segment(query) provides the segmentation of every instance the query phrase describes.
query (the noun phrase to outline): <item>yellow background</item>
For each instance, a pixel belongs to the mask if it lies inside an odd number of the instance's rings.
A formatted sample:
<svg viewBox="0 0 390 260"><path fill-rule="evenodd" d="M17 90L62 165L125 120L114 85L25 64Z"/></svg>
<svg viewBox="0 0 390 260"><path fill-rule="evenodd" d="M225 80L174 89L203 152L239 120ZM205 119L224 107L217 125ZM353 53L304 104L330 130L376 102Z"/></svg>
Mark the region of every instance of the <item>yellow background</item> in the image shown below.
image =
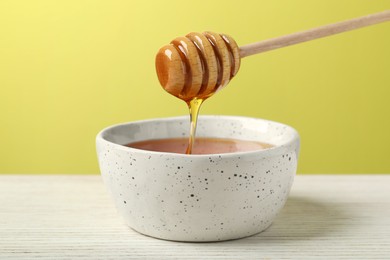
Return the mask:
<svg viewBox="0 0 390 260"><path fill-rule="evenodd" d="M310 0L276 1L103 1L93 0L33 1L1 0L0 8L0 173L98 173L95 149L95 136L99 130L109 125L121 122L151 118L183 115L187 113L185 104L162 90L155 75L154 56L159 48L174 38L190 32L208 30L230 34L241 45L367 14L390 9L390 1L342 0L314 1ZM390 22L250 57L243 59L238 75L227 88L205 102L200 114L222 114L258 117L282 122L293 126L300 132L302 143L299 173L390 173Z"/></svg>

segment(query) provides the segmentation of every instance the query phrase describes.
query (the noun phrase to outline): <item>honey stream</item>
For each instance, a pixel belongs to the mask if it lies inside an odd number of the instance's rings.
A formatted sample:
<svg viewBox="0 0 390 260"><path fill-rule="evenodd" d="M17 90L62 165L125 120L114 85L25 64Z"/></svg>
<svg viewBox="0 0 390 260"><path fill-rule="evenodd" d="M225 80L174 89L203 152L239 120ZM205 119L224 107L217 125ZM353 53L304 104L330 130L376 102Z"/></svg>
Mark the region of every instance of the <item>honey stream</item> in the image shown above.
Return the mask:
<svg viewBox="0 0 390 260"><path fill-rule="evenodd" d="M161 48L156 56L156 70L161 85L167 92L186 102L188 106L191 120L189 141L186 153L192 154L195 138L197 121L200 108L204 100L208 98L226 86L229 82L236 74L239 68L240 64L239 48L235 42L230 36L211 32L197 33L193 32L188 34L184 37L178 37L169 44Z"/></svg>
<svg viewBox="0 0 390 260"><path fill-rule="evenodd" d="M186 152L186 154L191 154L192 152L195 140L196 131L197 125L197 121L200 108L204 100L204 99L195 98L186 103L187 104L189 109L190 117L190 133L188 146Z"/></svg>

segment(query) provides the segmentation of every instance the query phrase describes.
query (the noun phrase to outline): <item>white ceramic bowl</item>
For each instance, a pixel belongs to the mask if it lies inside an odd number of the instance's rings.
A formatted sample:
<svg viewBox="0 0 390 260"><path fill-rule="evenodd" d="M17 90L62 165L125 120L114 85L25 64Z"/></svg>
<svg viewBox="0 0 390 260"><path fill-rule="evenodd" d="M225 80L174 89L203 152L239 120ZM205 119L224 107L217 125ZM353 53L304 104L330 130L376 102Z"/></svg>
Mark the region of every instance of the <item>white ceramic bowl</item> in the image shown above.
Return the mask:
<svg viewBox="0 0 390 260"><path fill-rule="evenodd" d="M241 238L261 232L269 226L286 201L296 172L299 147L299 137L297 132L287 125L260 119L231 116L199 116L197 136L220 138L229 138L258 141L272 144L276 146L266 150L225 154L197 155L188 155L148 151L126 147L122 145L143 140L182 137L187 136L189 129L189 117L166 118L149 120L120 124L106 128L97 135L97 152L102 176L107 187L113 198L118 210L130 227L143 234L158 238L179 241L217 241Z"/></svg>

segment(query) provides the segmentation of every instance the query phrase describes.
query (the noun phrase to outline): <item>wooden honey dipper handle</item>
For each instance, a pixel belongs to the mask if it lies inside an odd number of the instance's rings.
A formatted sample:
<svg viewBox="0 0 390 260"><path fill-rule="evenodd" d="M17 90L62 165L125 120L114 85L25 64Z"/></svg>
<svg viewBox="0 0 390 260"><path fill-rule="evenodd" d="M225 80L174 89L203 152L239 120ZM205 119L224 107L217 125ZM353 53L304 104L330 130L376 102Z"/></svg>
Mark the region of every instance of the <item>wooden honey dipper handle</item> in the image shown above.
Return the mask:
<svg viewBox="0 0 390 260"><path fill-rule="evenodd" d="M250 44L240 47L240 56L241 58L252 55L276 49L324 37L360 28L368 26L387 21L390 21L390 9L385 11L356 18L323 26L308 30L287 35L262 41L255 43Z"/></svg>

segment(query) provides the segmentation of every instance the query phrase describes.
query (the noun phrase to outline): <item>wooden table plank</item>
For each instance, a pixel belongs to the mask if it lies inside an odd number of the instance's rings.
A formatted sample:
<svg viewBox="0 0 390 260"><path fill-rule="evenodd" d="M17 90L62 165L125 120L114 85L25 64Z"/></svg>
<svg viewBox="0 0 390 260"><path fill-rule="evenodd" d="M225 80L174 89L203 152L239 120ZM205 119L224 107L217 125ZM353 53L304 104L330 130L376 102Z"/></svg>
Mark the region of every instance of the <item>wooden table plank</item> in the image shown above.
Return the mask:
<svg viewBox="0 0 390 260"><path fill-rule="evenodd" d="M335 259L390 259L390 175L297 175L288 202L271 227L261 234L244 239L215 243L182 243L159 240L140 235L124 225L117 213L99 176L95 175L0 175L0 259L178 259L302 259L306 258Z"/></svg>

